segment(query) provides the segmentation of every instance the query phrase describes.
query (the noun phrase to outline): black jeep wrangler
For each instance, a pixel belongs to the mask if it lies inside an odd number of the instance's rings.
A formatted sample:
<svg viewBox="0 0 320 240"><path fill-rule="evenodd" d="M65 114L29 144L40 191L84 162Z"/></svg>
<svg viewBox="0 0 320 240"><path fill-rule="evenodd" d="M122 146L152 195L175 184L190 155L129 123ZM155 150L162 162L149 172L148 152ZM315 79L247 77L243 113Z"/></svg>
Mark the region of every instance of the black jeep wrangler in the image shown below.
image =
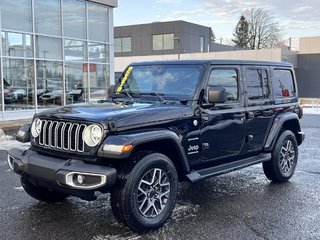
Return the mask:
<svg viewBox="0 0 320 240"><path fill-rule="evenodd" d="M61 107L36 114L31 125L22 126L16 139L22 142L31 142L31 148L26 151L10 149L7 156L9 165L13 171L20 175L23 188L32 197L43 202L59 202L71 195L88 200L95 200L97 192L111 193L111 204L114 215L117 220L137 232L145 232L160 227L170 217L176 201L178 180L194 182L249 166L253 164L262 163L264 172L267 178L275 182L285 182L291 178L296 168L298 156L298 146L304 141L304 134L300 129L299 118L302 114L298 102L297 86L292 65L286 63L249 61L205 60L147 62L131 64L123 73L109 98L95 103L86 103Z"/></svg>

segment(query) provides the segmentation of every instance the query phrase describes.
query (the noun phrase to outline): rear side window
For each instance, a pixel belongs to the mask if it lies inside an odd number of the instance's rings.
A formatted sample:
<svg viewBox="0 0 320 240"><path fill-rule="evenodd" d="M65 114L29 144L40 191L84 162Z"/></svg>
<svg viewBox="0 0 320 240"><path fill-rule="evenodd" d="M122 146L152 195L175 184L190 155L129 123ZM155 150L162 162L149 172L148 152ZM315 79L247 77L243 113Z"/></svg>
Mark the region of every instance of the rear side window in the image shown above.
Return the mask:
<svg viewBox="0 0 320 240"><path fill-rule="evenodd" d="M209 82L208 83L208 87L223 87L226 89L227 95L227 102L237 101L239 99L238 86L238 72L234 69L213 69L210 74Z"/></svg>
<svg viewBox="0 0 320 240"><path fill-rule="evenodd" d="M267 70L263 69L247 69L246 71L246 75L247 95L249 100L261 100L268 99L270 96L270 92L268 80L268 74Z"/></svg>
<svg viewBox="0 0 320 240"><path fill-rule="evenodd" d="M296 91L295 89L293 75L291 71L290 70L280 69L275 69L273 73L273 80L272 82L274 95L276 99L281 98L291 97L296 95Z"/></svg>

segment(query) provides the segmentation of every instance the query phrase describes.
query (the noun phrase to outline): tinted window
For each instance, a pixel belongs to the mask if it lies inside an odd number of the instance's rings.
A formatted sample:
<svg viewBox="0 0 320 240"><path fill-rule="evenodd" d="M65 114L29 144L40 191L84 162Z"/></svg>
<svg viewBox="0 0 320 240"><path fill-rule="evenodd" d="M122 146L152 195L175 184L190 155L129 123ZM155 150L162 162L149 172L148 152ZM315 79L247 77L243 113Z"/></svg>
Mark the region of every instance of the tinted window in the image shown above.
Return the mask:
<svg viewBox="0 0 320 240"><path fill-rule="evenodd" d="M270 95L270 91L268 86L268 75L266 70L258 69L248 69L246 71L247 95L249 100L257 100L268 99Z"/></svg>
<svg viewBox="0 0 320 240"><path fill-rule="evenodd" d="M213 69L210 75L208 86L211 87L220 87L220 86L225 88L227 93L227 101L237 101L239 96L238 91L238 75L236 70L234 69Z"/></svg>
<svg viewBox="0 0 320 240"><path fill-rule="evenodd" d="M285 70L277 69L279 70L274 70L273 77L273 90L275 98L279 98L290 97L295 96L295 90L293 76L291 71L289 70Z"/></svg>

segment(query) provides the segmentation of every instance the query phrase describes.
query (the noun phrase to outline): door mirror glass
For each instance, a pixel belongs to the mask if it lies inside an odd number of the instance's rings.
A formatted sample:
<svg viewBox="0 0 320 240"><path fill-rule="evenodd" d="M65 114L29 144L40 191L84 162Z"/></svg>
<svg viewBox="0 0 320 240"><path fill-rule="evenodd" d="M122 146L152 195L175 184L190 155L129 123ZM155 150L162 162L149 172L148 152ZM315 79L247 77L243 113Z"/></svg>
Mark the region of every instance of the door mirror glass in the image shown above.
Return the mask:
<svg viewBox="0 0 320 240"><path fill-rule="evenodd" d="M223 87L209 87L208 90L208 99L209 103L213 103L211 104L218 103L225 103L227 99L226 96L226 89Z"/></svg>

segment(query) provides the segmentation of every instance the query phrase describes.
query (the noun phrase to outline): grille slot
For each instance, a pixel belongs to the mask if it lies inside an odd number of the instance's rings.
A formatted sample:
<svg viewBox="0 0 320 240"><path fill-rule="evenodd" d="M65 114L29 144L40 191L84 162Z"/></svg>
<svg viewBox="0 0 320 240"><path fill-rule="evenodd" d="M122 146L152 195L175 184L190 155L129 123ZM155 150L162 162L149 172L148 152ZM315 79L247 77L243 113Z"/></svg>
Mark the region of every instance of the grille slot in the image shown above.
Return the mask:
<svg viewBox="0 0 320 240"><path fill-rule="evenodd" d="M54 149L58 149L67 151L80 152L84 152L84 142L82 136L83 132L88 125L75 123L66 122L62 122L47 120L42 120L41 129L38 140L39 145L47 147Z"/></svg>

